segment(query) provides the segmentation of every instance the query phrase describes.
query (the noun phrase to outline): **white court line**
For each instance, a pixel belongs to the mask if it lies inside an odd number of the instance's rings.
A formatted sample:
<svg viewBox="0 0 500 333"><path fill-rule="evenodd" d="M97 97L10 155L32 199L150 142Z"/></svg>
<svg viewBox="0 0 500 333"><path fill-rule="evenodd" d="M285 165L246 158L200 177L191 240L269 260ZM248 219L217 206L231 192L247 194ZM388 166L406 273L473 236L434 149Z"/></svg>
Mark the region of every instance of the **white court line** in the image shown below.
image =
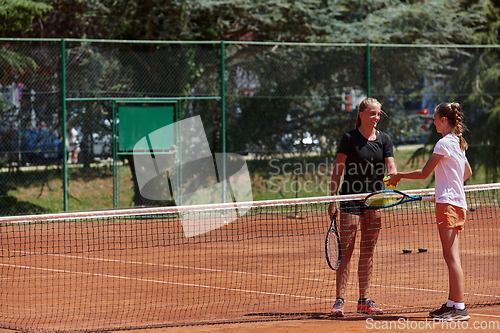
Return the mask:
<svg viewBox="0 0 500 333"><path fill-rule="evenodd" d="M210 286L206 285L185 283L173 282L157 280L134 278L123 276L83 272L64 270L46 268L34 267L19 265L13 265L0 263L0 266L13 267L18 268L38 270L60 273L86 275L104 277L128 280L133 280L143 282L151 282L156 283L177 285L212 289L230 291L275 296L283 296L295 298L310 299L326 301L335 301L335 299L319 297L308 296L279 293L266 292L234 288L227 288ZM475 313L472 315L479 316L500 318L500 316ZM107 259L94 258L94 259L105 260ZM84 258L88 260L92 258Z"/></svg>
<svg viewBox="0 0 500 333"><path fill-rule="evenodd" d="M128 264L176 268L222 273L260 276L287 279L322 282L330 282L335 282L331 280L304 278L272 274L252 273L240 271L234 271L210 268L195 267L167 264L159 264L146 262L122 260L79 256L62 254L44 253L40 253L17 250L13 252L23 253L33 255L47 255L66 258L112 262ZM371 286L377 287L402 290L421 291L436 293L446 293L449 291L423 288L404 287L389 285L374 285ZM470 295L482 297L487 297L500 298L500 295L495 295L475 294L465 293L465 295ZM185 284L177 282L172 282L158 281L161 283L169 283L190 286L196 286L210 288L209 286ZM302 297L306 298L332 300L328 298L323 298L300 296L290 296L291 297ZM113 275L97 274L96 275L107 277L114 277ZM138 281L144 281L153 282L156 280L136 279ZM212 288L224 290L234 290L218 287L210 287ZM284 295L286 294L273 293L269 293L269 295ZM82 274L92 275L90 273L82 272ZM350 282L348 284L354 284L356 283ZM253 293L262 293L260 292L256 291ZM59 273L59 270L53 270ZM136 278L127 278L133 280ZM16 265L12 265L10 266L17 267ZM2 251L6 251L5 249L1 249ZM253 291L247 291L251 293ZM68 271L70 273L74 272Z"/></svg>
<svg viewBox="0 0 500 333"><path fill-rule="evenodd" d="M12 267L26 269L46 271L61 273L94 276L111 278L127 280L132 280L142 282L148 282L164 284L179 285L183 286L203 288L221 290L228 291L232 291L255 294L269 295L274 296L284 296L296 298L311 299L329 301L334 301L334 299L319 297L297 295L281 293L264 292L260 291L242 289L234 288L227 288L198 284L185 283L156 280L149 279L135 278L130 277L106 274L93 273L63 270L47 268L33 267L29 266L17 265L6 264L0 263L0 266Z"/></svg>
<svg viewBox="0 0 500 333"><path fill-rule="evenodd" d="M321 282L329 282L333 283L334 281L330 280L306 278L302 278L272 274L252 273L240 271L223 270L219 269L206 268L185 266L168 264L160 264L144 262L130 261L111 259L92 257L85 257L72 255L56 254L44 254L40 253L17 250L13 252L23 253L33 255L47 255L68 258L90 260L128 264L152 266L177 268L180 269L185 269L205 271L221 273L248 275L277 278ZM436 293L446 293L449 291L421 288L379 285L372 285L372 286L391 289L418 291L422 291ZM471 295L481 297L487 297L500 298L500 295L473 294L465 293L465 295ZM6 251L5 249L1 249L2 251ZM356 284L352 282L348 284ZM182 285L182 282L177 284ZM323 299L322 297L317 299Z"/></svg>
<svg viewBox="0 0 500 333"><path fill-rule="evenodd" d="M15 250L15 252L32 255L38 255L55 256L74 259L91 260L97 261L112 262L126 264L153 266L195 270L221 273L225 273L245 275L254 275L258 276L279 278L288 279L296 279L308 281L325 282L333 282L335 281L320 279L304 278L300 278L288 276L284 276L272 274L254 273L239 271L226 270L207 268L187 266L168 264L162 264L145 262L131 261L112 259L93 257L87 257L71 255L42 253L31 252L25 251ZM3 251L8 251L4 249L0 249Z"/></svg>
<svg viewBox="0 0 500 333"><path fill-rule="evenodd" d="M474 316L480 316L489 317L500 318L500 315L493 315L483 314L472 312L470 313Z"/></svg>

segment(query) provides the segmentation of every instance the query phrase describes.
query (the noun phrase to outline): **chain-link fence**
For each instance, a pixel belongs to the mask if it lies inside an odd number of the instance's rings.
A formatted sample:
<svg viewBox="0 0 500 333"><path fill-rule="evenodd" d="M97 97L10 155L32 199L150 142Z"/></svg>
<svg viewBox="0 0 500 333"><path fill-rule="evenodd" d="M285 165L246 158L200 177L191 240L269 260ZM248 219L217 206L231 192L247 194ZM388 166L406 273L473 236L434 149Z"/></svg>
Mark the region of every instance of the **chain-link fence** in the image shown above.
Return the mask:
<svg viewBox="0 0 500 333"><path fill-rule="evenodd" d="M444 101L461 102L470 132L464 135L470 144L468 156L476 172L472 182L481 183L498 181L500 140L498 60L500 48L496 46L457 46L271 43L104 41L71 39L21 40L0 39L0 80L2 96L0 127L1 174L0 215L28 214L69 210L84 210L173 203L145 201L139 194L129 155L113 155L113 128L119 128L119 119L113 118L113 105L116 100L130 99L139 100L174 98L181 101L176 120L200 115L212 153L229 152L247 156L255 200L273 198L327 195L330 172L334 162L336 145L343 133L353 128L358 104L366 96L378 98L387 116L380 121L379 128L390 134L396 146L432 144L438 139L432 128L432 116L435 105Z"/></svg>

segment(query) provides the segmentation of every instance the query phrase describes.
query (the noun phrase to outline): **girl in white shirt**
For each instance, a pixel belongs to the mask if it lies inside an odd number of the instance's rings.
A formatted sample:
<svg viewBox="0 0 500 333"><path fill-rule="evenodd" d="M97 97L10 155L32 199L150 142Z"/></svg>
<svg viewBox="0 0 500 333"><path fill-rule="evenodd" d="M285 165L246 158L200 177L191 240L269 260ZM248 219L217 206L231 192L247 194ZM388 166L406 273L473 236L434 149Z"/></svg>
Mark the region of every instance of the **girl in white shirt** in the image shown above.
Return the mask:
<svg viewBox="0 0 500 333"><path fill-rule="evenodd" d="M435 108L434 121L437 132L442 134L443 138L438 141L431 156L422 169L406 172L399 172L390 177L389 184L396 185L402 178L415 179L426 179L434 169L435 171L435 190L437 223L445 260L449 271L449 299L442 307L429 313L431 317L449 321L460 320L468 320L470 317L464 303L464 277L459 254L459 231L463 229L465 223L467 206L464 189L464 181L472 175L472 171L465 155L467 143L461 134L467 129L463 123L463 115L460 104L453 103L442 103Z"/></svg>

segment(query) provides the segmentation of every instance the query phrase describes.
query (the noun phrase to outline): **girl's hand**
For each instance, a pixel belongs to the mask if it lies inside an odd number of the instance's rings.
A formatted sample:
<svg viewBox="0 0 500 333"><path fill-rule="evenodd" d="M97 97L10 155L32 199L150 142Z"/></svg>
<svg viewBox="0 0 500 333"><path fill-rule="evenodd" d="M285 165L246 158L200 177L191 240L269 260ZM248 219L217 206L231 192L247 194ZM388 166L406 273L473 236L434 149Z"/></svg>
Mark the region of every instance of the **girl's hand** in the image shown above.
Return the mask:
<svg viewBox="0 0 500 333"><path fill-rule="evenodd" d="M402 177L398 174L397 173L395 174L388 174L384 179L385 184L391 187L396 187Z"/></svg>

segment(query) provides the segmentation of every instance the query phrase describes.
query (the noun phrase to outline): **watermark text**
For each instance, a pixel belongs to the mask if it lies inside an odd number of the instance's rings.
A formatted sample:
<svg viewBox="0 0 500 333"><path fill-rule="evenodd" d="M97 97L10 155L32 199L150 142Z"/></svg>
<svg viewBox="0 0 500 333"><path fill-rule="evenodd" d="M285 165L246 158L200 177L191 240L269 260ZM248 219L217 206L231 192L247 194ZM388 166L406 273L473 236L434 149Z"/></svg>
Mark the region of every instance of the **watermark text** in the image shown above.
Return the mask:
<svg viewBox="0 0 500 333"><path fill-rule="evenodd" d="M436 330L481 330L496 331L500 330L500 321L445 321L441 319L433 318L427 318L424 320L411 320L407 318L400 318L397 320L376 320L372 318L367 318L365 327L370 330L372 329L377 330L392 330L396 329L401 330L421 330L425 329Z"/></svg>

